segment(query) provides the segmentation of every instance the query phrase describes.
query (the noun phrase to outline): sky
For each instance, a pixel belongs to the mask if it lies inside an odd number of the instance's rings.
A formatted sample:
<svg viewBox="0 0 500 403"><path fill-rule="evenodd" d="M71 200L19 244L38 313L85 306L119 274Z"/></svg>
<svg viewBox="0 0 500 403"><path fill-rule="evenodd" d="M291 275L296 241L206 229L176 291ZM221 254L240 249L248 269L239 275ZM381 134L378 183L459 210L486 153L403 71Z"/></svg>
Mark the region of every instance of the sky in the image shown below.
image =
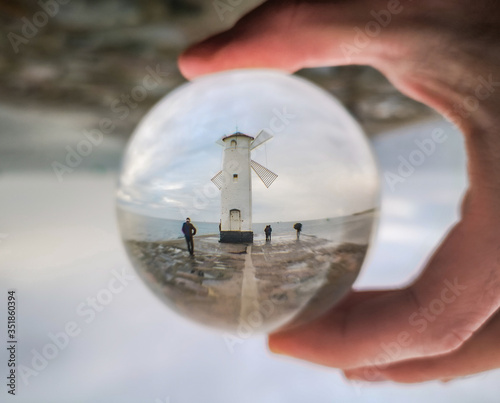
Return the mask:
<svg viewBox="0 0 500 403"><path fill-rule="evenodd" d="M264 129L274 137L254 150L250 157L279 176L269 189L253 174L253 222L308 220L346 215L374 208L378 201L378 180L375 162L369 146L359 126L338 102L329 94L304 80L274 71L258 71L241 71L205 76L174 91L156 105L137 128L125 154L118 197L121 206L134 212L171 219L184 219L187 215L197 221L218 222L220 218L220 193L210 180L222 167L222 147L215 143L223 136L239 131L254 137Z"/></svg>

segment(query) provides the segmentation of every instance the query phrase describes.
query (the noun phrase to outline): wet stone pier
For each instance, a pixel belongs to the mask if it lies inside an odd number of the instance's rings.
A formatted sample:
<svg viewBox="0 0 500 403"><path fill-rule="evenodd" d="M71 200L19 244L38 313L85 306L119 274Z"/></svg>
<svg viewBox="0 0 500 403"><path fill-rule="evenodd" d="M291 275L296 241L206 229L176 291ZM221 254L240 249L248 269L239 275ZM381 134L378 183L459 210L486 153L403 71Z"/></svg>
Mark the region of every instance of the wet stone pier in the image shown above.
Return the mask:
<svg viewBox="0 0 500 403"><path fill-rule="evenodd" d="M218 242L218 234L195 237L195 256L189 256L184 238L160 242L125 241L126 248L139 274L158 297L178 312L199 322L229 331L235 331L244 327L250 332L260 333L281 327L299 324L324 312L348 292L359 271L367 250L367 245L348 243L340 244L313 236L303 235L299 241L290 236L275 236L271 242L259 241L252 244L224 244Z"/></svg>

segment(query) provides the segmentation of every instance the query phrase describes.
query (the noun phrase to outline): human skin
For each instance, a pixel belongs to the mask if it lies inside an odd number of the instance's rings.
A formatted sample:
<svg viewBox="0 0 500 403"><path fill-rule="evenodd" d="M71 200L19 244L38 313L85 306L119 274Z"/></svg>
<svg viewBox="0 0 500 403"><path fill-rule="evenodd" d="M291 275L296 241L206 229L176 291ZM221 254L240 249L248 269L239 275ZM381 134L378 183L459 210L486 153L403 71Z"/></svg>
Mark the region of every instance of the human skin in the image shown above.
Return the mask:
<svg viewBox="0 0 500 403"><path fill-rule="evenodd" d="M447 380L500 367L500 292L500 3L496 1L476 0L369 1L365 0L281 1L271 0L246 15L232 29L193 46L180 56L179 65L182 73L189 78L226 69L256 67L276 68L292 72L300 68L352 64L370 65L382 72L401 92L432 107L456 124L463 133L467 152L469 187L462 203L461 217L429 258L419 277L403 288L377 291L353 292L340 304L321 317L302 326L270 335L269 346L272 351L323 365L342 369L348 378L369 381L391 380L408 383L437 379ZM367 23L376 20L371 13L389 9L399 11L391 14L391 22L370 39L368 44L353 49L345 46L356 44L356 27L364 31ZM438 315L433 315L439 305L438 300L445 309Z"/></svg>

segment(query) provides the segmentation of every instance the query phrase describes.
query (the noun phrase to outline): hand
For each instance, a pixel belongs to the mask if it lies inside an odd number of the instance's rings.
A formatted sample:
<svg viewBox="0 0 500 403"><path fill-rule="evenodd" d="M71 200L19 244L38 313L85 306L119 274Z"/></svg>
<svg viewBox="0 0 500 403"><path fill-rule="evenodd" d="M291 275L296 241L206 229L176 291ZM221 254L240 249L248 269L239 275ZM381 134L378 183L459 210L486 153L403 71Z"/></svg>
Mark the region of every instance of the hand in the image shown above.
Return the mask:
<svg viewBox="0 0 500 403"><path fill-rule="evenodd" d="M303 67L349 64L368 64L380 70L403 93L436 109L460 128L464 134L468 156L469 189L463 202L461 218L438 247L418 279L403 289L369 292L354 292L341 304L314 321L297 328L270 335L269 344L272 351L343 369L348 378L374 381L387 379L402 382L417 382L435 379L445 380L500 367L500 313L496 312L500 305L500 5L492 0L465 1L425 0L417 2L406 0L316 0L278 1L270 0L244 17L230 30L191 47L180 58L179 65L184 75L189 78L219 70L248 67L267 67L295 71Z"/></svg>

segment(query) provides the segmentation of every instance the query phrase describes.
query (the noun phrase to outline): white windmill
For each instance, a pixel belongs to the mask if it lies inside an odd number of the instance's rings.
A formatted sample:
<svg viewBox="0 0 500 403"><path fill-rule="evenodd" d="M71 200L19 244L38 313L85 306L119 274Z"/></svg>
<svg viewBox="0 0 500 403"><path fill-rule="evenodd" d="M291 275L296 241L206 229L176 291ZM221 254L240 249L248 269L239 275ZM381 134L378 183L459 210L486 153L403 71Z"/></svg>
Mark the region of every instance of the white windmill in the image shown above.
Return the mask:
<svg viewBox="0 0 500 403"><path fill-rule="evenodd" d="M220 233L220 242L229 243L253 243L252 218L252 187L251 170L252 168L268 189L273 182L279 176L251 159L251 152L274 136L263 130L255 137L238 132L221 138L217 143L224 147L222 169L212 178L212 182L221 190L221 210Z"/></svg>

